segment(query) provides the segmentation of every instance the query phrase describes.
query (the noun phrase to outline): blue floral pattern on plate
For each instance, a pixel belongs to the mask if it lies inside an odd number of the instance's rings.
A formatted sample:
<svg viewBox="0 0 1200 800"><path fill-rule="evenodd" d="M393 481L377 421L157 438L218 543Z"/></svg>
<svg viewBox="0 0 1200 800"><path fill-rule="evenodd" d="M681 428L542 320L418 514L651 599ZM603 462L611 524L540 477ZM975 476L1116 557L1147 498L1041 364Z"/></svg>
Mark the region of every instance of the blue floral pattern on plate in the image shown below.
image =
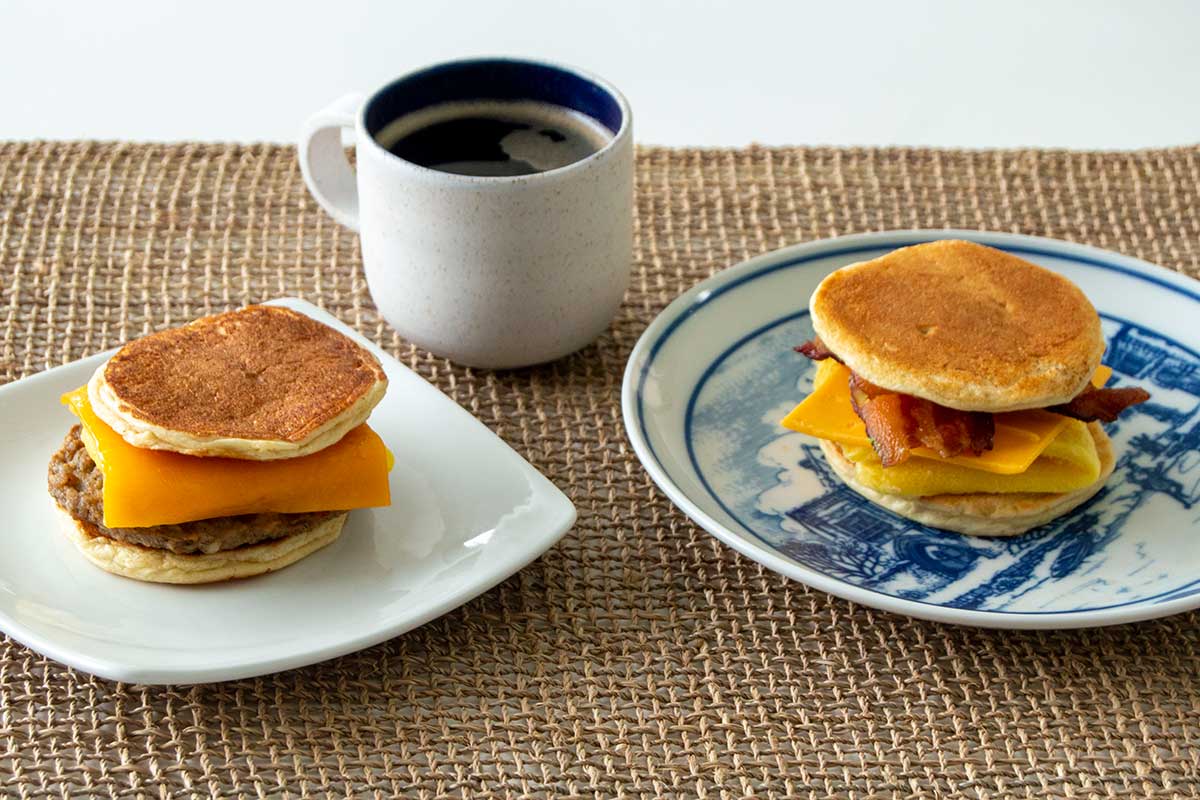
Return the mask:
<svg viewBox="0 0 1200 800"><path fill-rule="evenodd" d="M690 517L723 542L769 568L855 602L938 621L1010 628L1079 627L1127 622L1200 608L1200 284L1133 258L1070 243L1022 235L958 230L867 233L802 244L756 257L705 280L678 298L648 327L630 356L622 392L623 413L632 445L656 484ZM944 238L968 239L1007 250L1065 275L1080 285L1100 311L1109 347L1103 361L1114 368L1113 385L1144 385L1153 397L1107 427L1116 451L1116 470L1099 494L1082 507L1018 538L977 538L932 529L891 514L853 493L832 475L815 440L783 429L778 422L810 390L813 366L791 349L813 333L805 309L812 290L831 270L908 245Z"/></svg>
<svg viewBox="0 0 1200 800"><path fill-rule="evenodd" d="M1142 540L1160 534L1164 521L1190 530L1200 515L1200 356L1157 333L1110 316L1103 318L1109 345L1104 361L1115 370L1109 385L1143 385L1152 392L1152 401L1129 411L1107 429L1119 454L1114 474L1098 496L1066 516L1017 538L968 537L923 526L863 500L833 476L813 438L781 429L778 421L811 387L812 363L792 351L792 346L813 336L807 313L801 312L768 324L733 345L711 365L693 395L686 433L696 469L727 510L755 535L788 557L830 576L895 597L953 607L994 611L1085 610L1115 605L1096 600L1116 594L1127 602L1162 601L1200 592L1200 578L1187 568L1193 565L1151 557Z"/></svg>

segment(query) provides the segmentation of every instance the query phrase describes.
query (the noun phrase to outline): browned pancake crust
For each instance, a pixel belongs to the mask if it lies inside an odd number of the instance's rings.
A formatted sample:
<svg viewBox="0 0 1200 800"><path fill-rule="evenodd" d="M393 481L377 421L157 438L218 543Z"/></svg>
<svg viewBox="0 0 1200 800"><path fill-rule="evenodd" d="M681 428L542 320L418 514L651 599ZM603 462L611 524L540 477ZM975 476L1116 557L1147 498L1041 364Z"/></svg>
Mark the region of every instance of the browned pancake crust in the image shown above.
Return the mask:
<svg viewBox="0 0 1200 800"><path fill-rule="evenodd" d="M128 414L155 425L196 436L300 442L362 398L384 375L379 363L369 352L338 332L298 312L282 307L252 306L204 318L184 326L143 337L126 345L108 362L103 377Z"/></svg>
<svg viewBox="0 0 1200 800"><path fill-rule="evenodd" d="M1104 345L1097 312L1082 291L1069 280L1010 254L967 241L945 240L900 249L874 260L833 273L820 286L812 301L814 325L827 346L869 381L890 389L917 395L951 407L985 411L1065 402L1083 388L1098 364Z"/></svg>

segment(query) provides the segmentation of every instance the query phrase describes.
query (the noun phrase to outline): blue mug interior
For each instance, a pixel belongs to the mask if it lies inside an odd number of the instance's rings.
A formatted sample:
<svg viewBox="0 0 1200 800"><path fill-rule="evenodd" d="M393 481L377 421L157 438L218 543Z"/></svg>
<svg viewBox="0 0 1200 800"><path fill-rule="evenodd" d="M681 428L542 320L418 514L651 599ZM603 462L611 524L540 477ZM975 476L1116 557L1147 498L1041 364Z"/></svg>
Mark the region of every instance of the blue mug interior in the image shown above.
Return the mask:
<svg viewBox="0 0 1200 800"><path fill-rule="evenodd" d="M368 100L364 113L366 131L374 138L391 122L410 113L445 102L480 100L532 100L556 105L587 115L617 135L624 121L621 105L611 92L600 85L576 73L541 63L503 59L478 59L453 62L434 66L400 78L380 90Z"/></svg>

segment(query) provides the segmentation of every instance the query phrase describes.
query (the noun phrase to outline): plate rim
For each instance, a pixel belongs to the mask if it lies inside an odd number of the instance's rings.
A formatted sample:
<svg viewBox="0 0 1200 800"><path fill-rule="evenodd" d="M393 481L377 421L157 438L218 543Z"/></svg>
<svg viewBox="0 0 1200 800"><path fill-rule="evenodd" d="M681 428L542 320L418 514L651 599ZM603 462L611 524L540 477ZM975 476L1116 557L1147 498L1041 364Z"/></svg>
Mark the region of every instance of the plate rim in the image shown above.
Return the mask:
<svg viewBox="0 0 1200 800"><path fill-rule="evenodd" d="M185 666L144 666L135 659L98 656L58 644L55 639L25 625L0 607L0 631L32 650L69 667L109 680L141 685L192 685L246 679L316 664L372 647L423 625L484 594L543 555L574 527L578 511L568 496L515 449L463 407L395 357L327 311L299 297L283 296L259 303L289 307L330 326L367 348L378 358L391 360L397 367L427 384L449 404L450 413L465 415L482 433L495 439L514 456L530 477L543 485L547 512L553 522L525 550L506 550L512 557L506 559L484 560L481 579L423 609L420 614L403 616L359 635L281 656L267 656L249 660L209 664L196 669ZM27 390L31 385L49 381L66 369L78 369L82 362L103 360L120 348L108 349L0 386L0 401L18 385ZM159 649L142 646L138 651Z"/></svg>
<svg viewBox="0 0 1200 800"><path fill-rule="evenodd" d="M730 283L739 283L798 256L818 257L859 247L864 251L890 246L897 247L945 238L959 238L1018 250L1022 247L1099 264L1142 278L1200 302L1200 282L1140 259L1085 244L1026 234L952 228L930 228L875 231L802 242L760 254L733 265L695 284L668 304L643 331L626 362L621 391L622 415L627 437L644 468L661 491L696 524L728 546L776 573L859 605L930 621L988 628L1047 630L1107 626L1167 616L1200 607L1200 594L1150 605L1142 603L1117 608L1033 613L964 609L900 598L854 585L799 564L763 544L736 533L704 511L677 485L659 460L648 440L639 414L640 386L662 343L689 316L718 294L714 291Z"/></svg>

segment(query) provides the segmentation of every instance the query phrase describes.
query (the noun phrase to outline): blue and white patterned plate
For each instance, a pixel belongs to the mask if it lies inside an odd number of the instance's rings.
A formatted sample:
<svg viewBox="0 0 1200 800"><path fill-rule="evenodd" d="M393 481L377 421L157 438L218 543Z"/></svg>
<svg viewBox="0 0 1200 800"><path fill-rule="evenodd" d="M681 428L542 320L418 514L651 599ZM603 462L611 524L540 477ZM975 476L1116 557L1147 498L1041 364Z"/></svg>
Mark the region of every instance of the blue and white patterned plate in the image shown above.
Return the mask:
<svg viewBox="0 0 1200 800"><path fill-rule="evenodd" d="M861 604L932 620L1005 628L1059 628L1107 625L1162 616L1200 606L1200 283L1141 261L1094 248L1036 237L969 231L924 230L858 235L800 245L755 258L704 281L673 302L649 327L633 351L624 378L622 399L625 423L636 452L656 483L692 519L734 549L789 577ZM813 439L781 428L778 422L810 389L813 366L791 349L813 335L807 309L810 293L829 271L903 246L943 238L963 238L1004 249L1069 277L1086 292L1100 312L1109 345L1104 362L1115 369L1111 385L1141 385L1153 395L1107 428L1118 454L1115 472L1095 499L1054 522L1017 538L971 538L922 526L866 502L833 478Z"/></svg>

